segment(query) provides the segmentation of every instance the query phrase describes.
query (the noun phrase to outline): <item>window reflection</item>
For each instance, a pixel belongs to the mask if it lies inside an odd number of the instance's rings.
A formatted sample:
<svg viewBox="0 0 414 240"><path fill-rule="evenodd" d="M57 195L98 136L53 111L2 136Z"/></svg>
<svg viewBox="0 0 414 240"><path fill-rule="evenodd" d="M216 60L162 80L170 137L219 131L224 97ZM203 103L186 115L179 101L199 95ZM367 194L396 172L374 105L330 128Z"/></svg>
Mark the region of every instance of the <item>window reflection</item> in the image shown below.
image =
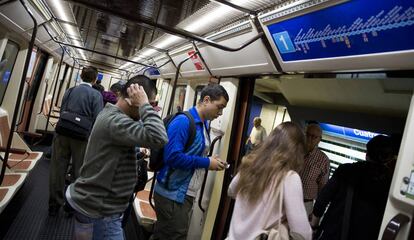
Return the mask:
<svg viewBox="0 0 414 240"><path fill-rule="evenodd" d="M9 40L7 43L6 47L0 62L0 104L2 103L8 84L10 79L14 64L16 60L19 49L19 46L15 43Z"/></svg>

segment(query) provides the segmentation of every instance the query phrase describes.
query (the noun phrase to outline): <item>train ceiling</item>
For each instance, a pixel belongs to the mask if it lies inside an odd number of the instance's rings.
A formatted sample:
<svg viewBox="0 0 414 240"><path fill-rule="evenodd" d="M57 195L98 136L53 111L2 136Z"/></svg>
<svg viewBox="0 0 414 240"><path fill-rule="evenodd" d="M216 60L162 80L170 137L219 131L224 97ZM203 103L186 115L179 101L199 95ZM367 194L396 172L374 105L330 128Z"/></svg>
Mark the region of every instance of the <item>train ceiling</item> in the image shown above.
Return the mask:
<svg viewBox="0 0 414 240"><path fill-rule="evenodd" d="M39 40L43 46L53 50L60 54L61 48L51 40L42 27L47 27L52 36L58 41L85 48L84 50L67 47L66 50L82 64L101 66L124 70L118 72L132 71L137 70L138 65L111 57L102 55L95 52L104 52L111 55L137 62L142 62L149 66L154 64L153 57L171 50L185 43L189 43L191 39L186 39L168 34L150 25L123 17L124 16L132 16L136 19L140 19L172 28L183 30L201 37L205 37L209 33L217 31L230 24L249 18L249 13L258 13L289 1L283 0L274 1L270 0L251 1L247 0L212 1L204 0L150 0L138 1L134 0L102 1L71 0L67 1L61 0L29 0L31 8L43 16L42 22L48 21L39 27ZM24 24L28 26L32 24L30 18L23 18ZM9 8L18 9L19 2L15 2ZM9 19L18 19L11 13L7 13ZM28 27L23 27L26 32Z"/></svg>
<svg viewBox="0 0 414 240"><path fill-rule="evenodd" d="M142 49L164 33L149 25L134 23L106 13L99 12L83 6L74 4L72 8L79 31L86 48L101 52L105 52L109 54L126 58L130 58L135 55ZM123 1L90 1L95 5L120 11L128 15L136 15L139 17L171 27L175 27L178 23L195 12L208 3L208 0L201 0L191 1L185 0L135 1L121 0ZM117 68L126 63L120 60L94 53L88 53L87 56L90 61L107 63Z"/></svg>

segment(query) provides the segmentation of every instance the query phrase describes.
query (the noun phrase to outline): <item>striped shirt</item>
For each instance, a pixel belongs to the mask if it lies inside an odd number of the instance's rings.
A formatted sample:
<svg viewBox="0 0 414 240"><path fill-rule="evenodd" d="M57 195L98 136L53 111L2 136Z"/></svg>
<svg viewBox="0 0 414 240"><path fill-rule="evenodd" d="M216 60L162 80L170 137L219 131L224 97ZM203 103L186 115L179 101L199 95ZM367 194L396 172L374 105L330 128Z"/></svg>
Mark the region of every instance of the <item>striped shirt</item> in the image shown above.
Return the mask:
<svg viewBox="0 0 414 240"><path fill-rule="evenodd" d="M124 212L127 206L137 180L137 163L135 155L135 146L150 148L161 148L168 140L164 125L161 119L148 103L139 108L139 112L141 117L141 121L135 121L128 116L116 106L108 103L99 115L92 130L86 151L83 165L80 171L80 176L69 188L70 202L76 210L89 217L95 218L114 215Z"/></svg>
<svg viewBox="0 0 414 240"><path fill-rule="evenodd" d="M315 149L305 156L303 170L299 173L302 181L304 194L304 199L307 200L316 199L320 191L328 180L329 176L329 169L330 165L329 160L325 153L324 153L315 146Z"/></svg>

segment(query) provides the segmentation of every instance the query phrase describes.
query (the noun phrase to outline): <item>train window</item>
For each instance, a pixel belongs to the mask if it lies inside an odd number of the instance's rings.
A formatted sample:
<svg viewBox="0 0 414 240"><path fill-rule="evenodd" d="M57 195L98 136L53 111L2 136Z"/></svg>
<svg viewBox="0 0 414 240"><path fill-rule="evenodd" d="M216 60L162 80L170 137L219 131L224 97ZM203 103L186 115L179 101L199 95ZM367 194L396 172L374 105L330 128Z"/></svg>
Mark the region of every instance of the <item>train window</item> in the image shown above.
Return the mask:
<svg viewBox="0 0 414 240"><path fill-rule="evenodd" d="M206 86L204 85L200 85L196 87L195 91L195 95L193 105L194 107L200 99L201 97L201 93L202 89Z"/></svg>
<svg viewBox="0 0 414 240"><path fill-rule="evenodd" d="M0 104L2 103L8 84L10 79L14 64L16 60L19 49L19 48L18 44L9 40L8 40L7 44L0 62Z"/></svg>
<svg viewBox="0 0 414 240"><path fill-rule="evenodd" d="M178 85L176 88L176 90L173 103L173 108L172 113L175 113L183 110L185 97L186 93L186 86L184 85Z"/></svg>

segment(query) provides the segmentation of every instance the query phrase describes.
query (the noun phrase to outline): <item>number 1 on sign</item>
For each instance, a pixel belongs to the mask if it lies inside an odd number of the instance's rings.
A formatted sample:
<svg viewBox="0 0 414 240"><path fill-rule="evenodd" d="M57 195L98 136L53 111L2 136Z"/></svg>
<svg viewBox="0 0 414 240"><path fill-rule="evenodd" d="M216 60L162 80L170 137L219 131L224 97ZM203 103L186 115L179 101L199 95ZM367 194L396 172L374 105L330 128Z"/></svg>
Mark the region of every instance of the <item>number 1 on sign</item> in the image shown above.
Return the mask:
<svg viewBox="0 0 414 240"><path fill-rule="evenodd" d="M283 35L282 36L281 34L279 39L282 43L283 41L284 46L286 50L289 50L289 48Z"/></svg>
<svg viewBox="0 0 414 240"><path fill-rule="evenodd" d="M276 45L280 52L282 54L295 52L296 50L296 48L294 47L292 42L287 31L283 31L285 32L274 33L272 36Z"/></svg>

